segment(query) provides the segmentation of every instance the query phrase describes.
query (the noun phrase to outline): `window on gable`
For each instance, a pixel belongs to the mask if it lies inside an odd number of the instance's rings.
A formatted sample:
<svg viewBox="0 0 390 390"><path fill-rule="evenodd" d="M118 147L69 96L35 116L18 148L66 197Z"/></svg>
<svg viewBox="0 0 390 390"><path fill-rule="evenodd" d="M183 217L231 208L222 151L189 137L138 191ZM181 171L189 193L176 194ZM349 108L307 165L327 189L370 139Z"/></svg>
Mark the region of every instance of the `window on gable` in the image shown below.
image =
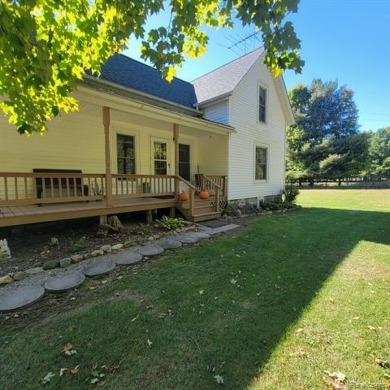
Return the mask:
<svg viewBox="0 0 390 390"><path fill-rule="evenodd" d="M256 146L255 170L255 180L267 180L267 148Z"/></svg>
<svg viewBox="0 0 390 390"><path fill-rule="evenodd" d="M135 140L133 136L121 135L117 134L117 164L118 174L135 174Z"/></svg>
<svg viewBox="0 0 390 390"><path fill-rule="evenodd" d="M259 86L259 121L266 123L266 116L267 90L261 86Z"/></svg>

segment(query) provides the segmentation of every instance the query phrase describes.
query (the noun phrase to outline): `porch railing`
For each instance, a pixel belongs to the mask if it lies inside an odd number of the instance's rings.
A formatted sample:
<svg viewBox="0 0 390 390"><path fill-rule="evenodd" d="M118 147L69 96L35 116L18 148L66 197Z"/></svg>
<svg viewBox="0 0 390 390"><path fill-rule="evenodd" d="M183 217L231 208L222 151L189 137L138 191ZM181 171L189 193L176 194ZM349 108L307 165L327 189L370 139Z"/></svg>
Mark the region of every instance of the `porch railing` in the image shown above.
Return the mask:
<svg viewBox="0 0 390 390"><path fill-rule="evenodd" d="M162 196L173 196L175 192L175 176L163 175L112 175L112 180L113 198L145 197Z"/></svg>
<svg viewBox="0 0 390 390"><path fill-rule="evenodd" d="M107 195L106 190L106 174L65 173L28 173L0 172L0 205L6 206L35 205L100 200L105 199ZM173 196L175 192L175 177L162 175L112 175L112 199L125 198L148 197L159 196Z"/></svg>
<svg viewBox="0 0 390 390"><path fill-rule="evenodd" d="M200 177L200 190L206 190L209 192L212 202L215 202L219 207L221 209L225 208L227 204L227 176L206 175L202 174Z"/></svg>

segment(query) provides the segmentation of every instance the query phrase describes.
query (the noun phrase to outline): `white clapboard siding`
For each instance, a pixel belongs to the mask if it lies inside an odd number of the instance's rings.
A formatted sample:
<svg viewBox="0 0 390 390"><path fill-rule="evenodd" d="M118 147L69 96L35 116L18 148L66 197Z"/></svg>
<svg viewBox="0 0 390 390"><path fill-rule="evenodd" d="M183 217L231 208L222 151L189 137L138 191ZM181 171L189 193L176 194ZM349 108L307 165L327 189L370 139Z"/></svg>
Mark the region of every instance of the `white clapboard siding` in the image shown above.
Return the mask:
<svg viewBox="0 0 390 390"><path fill-rule="evenodd" d="M286 121L275 87L274 80L260 58L237 85L229 99L225 99L216 104L204 106L204 112L206 119L215 120L233 126L237 132L230 134L228 152L229 200L256 198L280 194L284 187L285 167ZM255 181L255 149L256 145L268 147L268 177L266 181ZM267 117L266 124L259 122L258 117L258 90L260 85L267 89ZM224 122L227 116L228 121Z"/></svg>

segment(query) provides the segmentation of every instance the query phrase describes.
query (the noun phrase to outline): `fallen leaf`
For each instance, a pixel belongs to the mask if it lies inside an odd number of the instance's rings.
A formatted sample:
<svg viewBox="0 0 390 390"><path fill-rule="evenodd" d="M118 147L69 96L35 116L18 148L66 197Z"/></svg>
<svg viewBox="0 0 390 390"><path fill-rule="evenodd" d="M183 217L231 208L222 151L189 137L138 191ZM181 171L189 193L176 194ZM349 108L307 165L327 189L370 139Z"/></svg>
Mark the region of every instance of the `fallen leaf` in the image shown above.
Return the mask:
<svg viewBox="0 0 390 390"><path fill-rule="evenodd" d="M232 278L231 280L230 278L230 283L233 284L237 284L237 279Z"/></svg>
<svg viewBox="0 0 390 390"><path fill-rule="evenodd" d="M60 375L60 377L64 375L65 373L69 371L67 368L61 368L60 371L59 377Z"/></svg>
<svg viewBox="0 0 390 390"><path fill-rule="evenodd" d="M150 339L147 339L148 348L149 347L151 347L153 343L153 342L150 341Z"/></svg>
<svg viewBox="0 0 390 390"><path fill-rule="evenodd" d="M303 332L304 329L302 328L298 328L296 331L296 333L300 333Z"/></svg>
<svg viewBox="0 0 390 390"><path fill-rule="evenodd" d="M52 378L56 375L51 372L49 372L44 378L42 382L45 384L50 382L51 381L51 377Z"/></svg>
<svg viewBox="0 0 390 390"><path fill-rule="evenodd" d="M325 372L328 376L327 385L331 387L334 390L342 390L346 389L345 385L346 375L338 371L334 372L325 371Z"/></svg>
<svg viewBox="0 0 390 390"><path fill-rule="evenodd" d="M379 365L380 367L390 369L390 362L381 358L376 358L375 361L375 363Z"/></svg>
<svg viewBox="0 0 390 390"><path fill-rule="evenodd" d="M223 377L219 375L215 375L214 378L218 384L223 384L224 382L224 381Z"/></svg>
<svg viewBox="0 0 390 390"><path fill-rule="evenodd" d="M289 354L289 356L307 357L308 355L307 351L303 348L301 347L300 346L297 350Z"/></svg>
<svg viewBox="0 0 390 390"><path fill-rule="evenodd" d="M376 331L376 328L373 326L369 325L368 327L367 325L368 330L372 331Z"/></svg>
<svg viewBox="0 0 390 390"><path fill-rule="evenodd" d="M137 316L131 319L131 322L133 322L137 320L139 316L138 314Z"/></svg>
<svg viewBox="0 0 390 390"><path fill-rule="evenodd" d="M77 366L70 370L70 373L74 375L78 373L79 371L79 369L80 365L77 365Z"/></svg>

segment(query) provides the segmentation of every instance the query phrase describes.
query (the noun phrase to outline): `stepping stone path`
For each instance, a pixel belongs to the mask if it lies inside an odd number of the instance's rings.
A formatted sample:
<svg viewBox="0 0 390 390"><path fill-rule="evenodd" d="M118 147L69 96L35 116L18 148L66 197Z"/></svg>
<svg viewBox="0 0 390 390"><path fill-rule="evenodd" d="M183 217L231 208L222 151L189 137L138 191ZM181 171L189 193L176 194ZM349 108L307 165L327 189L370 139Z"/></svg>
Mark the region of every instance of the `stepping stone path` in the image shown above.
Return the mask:
<svg viewBox="0 0 390 390"><path fill-rule="evenodd" d="M92 277L105 274L113 270L116 266L115 262L110 259L105 259L107 260L102 260L88 265L83 268L82 271L83 274L88 277Z"/></svg>
<svg viewBox="0 0 390 390"><path fill-rule="evenodd" d="M45 290L42 286L36 285L32 286L26 286L16 289L12 287L7 289L0 290L0 312L6 312L16 310L31 304L37 301L43 297Z"/></svg>
<svg viewBox="0 0 390 390"><path fill-rule="evenodd" d="M136 251L139 253L144 256L151 257L151 256L155 256L164 252L164 250L162 247L154 245L148 245L141 247Z"/></svg>
<svg viewBox="0 0 390 390"><path fill-rule="evenodd" d="M137 263L141 261L143 257L141 254L134 251L126 251L126 252L113 256L112 257L112 258L117 265L128 265Z"/></svg>
<svg viewBox="0 0 390 390"><path fill-rule="evenodd" d="M219 227L207 229L207 232L192 232L176 236L171 239L167 239L153 245L149 245L134 247L122 253L106 256L94 262L83 267L81 271L71 271L59 274L50 278L45 282L44 287L40 285L18 285L14 284L6 287L0 288L0 312L6 312L20 309L37 301L43 297L46 289L51 292L63 292L77 287L83 283L86 276L91 277L105 274L111 271L118 265L127 265L136 263L141 261L144 255L150 257L163 253L165 249L174 249L186 244L196 243L199 239L208 239L212 235L228 231L239 227L239 225L231 224ZM25 271L26 277L28 274L33 275L43 272L42 268L39 267ZM92 256L96 256L103 255L103 250L93 251Z"/></svg>
<svg viewBox="0 0 390 390"><path fill-rule="evenodd" d="M164 249L175 249L182 246L182 244L180 241L173 239L168 239L158 243L159 247L160 246Z"/></svg>
<svg viewBox="0 0 390 390"><path fill-rule="evenodd" d="M50 292L63 292L77 287L83 283L85 279L85 275L83 273L76 271L72 272L59 274L55 277L50 278L44 285L45 289Z"/></svg>

